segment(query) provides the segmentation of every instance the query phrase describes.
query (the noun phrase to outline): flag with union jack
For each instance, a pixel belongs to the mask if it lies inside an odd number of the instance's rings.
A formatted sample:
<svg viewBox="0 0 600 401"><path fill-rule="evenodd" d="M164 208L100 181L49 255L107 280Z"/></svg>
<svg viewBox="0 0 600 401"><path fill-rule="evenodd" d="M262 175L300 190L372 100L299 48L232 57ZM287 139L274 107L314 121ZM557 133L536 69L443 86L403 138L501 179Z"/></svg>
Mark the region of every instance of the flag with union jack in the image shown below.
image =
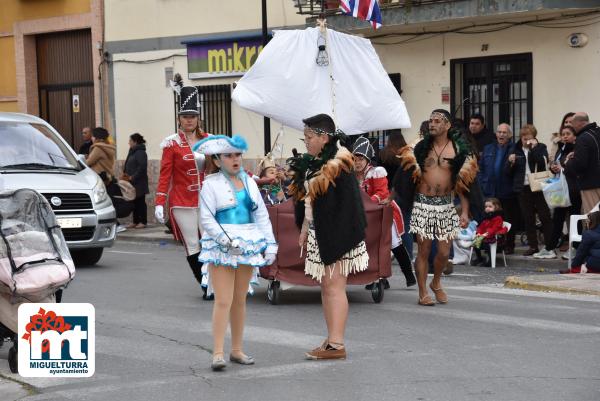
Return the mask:
<svg viewBox="0 0 600 401"><path fill-rule="evenodd" d="M354 16L356 18L370 22L374 29L380 28L382 24L382 19L380 10L378 0L340 0L340 6L345 14Z"/></svg>

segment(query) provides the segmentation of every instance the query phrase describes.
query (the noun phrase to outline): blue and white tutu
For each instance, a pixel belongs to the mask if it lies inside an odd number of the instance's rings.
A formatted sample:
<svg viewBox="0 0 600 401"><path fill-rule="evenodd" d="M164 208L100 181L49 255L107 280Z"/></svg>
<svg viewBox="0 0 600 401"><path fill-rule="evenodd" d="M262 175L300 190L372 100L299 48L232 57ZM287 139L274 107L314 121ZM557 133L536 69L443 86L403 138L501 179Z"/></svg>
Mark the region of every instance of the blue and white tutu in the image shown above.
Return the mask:
<svg viewBox="0 0 600 401"><path fill-rule="evenodd" d="M203 263L202 272L203 276L202 281L202 286L207 288L207 295L211 295L213 292L209 274L209 265L233 267L232 268L236 269L241 265L251 266L254 270L250 283L249 290L250 294L254 294L253 285L258 285L259 268L267 266L267 262L263 256L269 245L275 245L264 237L255 223L247 224L223 224L222 226L231 240L237 242L240 250L239 254L234 254L229 251L229 247L225 247L218 243L215 238L204 236L201 240L201 251L199 257L199 261Z"/></svg>

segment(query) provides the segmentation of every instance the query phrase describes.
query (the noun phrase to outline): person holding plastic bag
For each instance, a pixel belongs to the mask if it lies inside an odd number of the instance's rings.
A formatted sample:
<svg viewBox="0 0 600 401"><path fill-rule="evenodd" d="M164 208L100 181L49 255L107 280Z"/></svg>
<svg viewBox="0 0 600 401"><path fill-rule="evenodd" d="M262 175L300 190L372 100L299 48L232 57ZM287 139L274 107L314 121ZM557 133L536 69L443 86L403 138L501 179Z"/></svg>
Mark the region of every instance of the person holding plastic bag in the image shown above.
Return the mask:
<svg viewBox="0 0 600 401"><path fill-rule="evenodd" d="M552 172L560 175L560 182L553 183L554 187L559 187L563 192L563 200L570 199L570 205L561 205L554 208L553 221L553 233L550 245L555 248L559 245L560 239L562 235L563 227L568 215L576 215L581 213L582 199L576 175L571 172L565 172L564 166L567 159L567 155L574 151L576 136L575 130L570 126L565 126L561 131L561 141L563 145L559 149L556 154L555 161L551 166ZM545 196L549 193L548 189L552 189L547 186L544 189ZM552 208L552 199L549 204Z"/></svg>

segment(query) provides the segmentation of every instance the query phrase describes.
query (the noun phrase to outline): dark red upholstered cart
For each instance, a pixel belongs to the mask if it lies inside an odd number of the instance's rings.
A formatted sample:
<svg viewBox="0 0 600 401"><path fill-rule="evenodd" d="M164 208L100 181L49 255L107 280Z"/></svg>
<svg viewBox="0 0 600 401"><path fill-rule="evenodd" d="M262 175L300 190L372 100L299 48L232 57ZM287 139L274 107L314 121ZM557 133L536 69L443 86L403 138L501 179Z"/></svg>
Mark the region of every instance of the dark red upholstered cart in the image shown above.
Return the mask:
<svg viewBox="0 0 600 401"><path fill-rule="evenodd" d="M294 285L311 286L318 286L319 282L304 274L304 256L300 259L300 250L298 242L300 232L295 224L293 202L289 200L281 204L268 207L269 214L279 247L276 261L273 265L260 269L261 277L269 281L267 296L270 304L278 304L282 296L281 282ZM348 285L363 285L376 282L371 291L373 300L377 303L382 302L384 295L383 283L378 280L391 277L391 240L392 208L388 206L383 206L371 200L364 192L362 197L367 219L366 239L367 251L369 255L369 265L366 271L348 277Z"/></svg>

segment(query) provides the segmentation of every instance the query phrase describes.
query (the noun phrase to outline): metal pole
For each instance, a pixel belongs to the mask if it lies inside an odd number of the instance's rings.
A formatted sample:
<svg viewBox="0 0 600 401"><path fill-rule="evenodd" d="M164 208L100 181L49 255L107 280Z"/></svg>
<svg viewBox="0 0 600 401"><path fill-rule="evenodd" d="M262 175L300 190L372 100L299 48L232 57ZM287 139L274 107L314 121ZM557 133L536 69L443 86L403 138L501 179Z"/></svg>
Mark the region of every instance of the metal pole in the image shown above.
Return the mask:
<svg viewBox="0 0 600 401"><path fill-rule="evenodd" d="M267 0L261 0L262 6L262 40L263 48L267 45L268 41L267 22ZM271 134L270 119L264 116L264 150L265 156L271 149Z"/></svg>

